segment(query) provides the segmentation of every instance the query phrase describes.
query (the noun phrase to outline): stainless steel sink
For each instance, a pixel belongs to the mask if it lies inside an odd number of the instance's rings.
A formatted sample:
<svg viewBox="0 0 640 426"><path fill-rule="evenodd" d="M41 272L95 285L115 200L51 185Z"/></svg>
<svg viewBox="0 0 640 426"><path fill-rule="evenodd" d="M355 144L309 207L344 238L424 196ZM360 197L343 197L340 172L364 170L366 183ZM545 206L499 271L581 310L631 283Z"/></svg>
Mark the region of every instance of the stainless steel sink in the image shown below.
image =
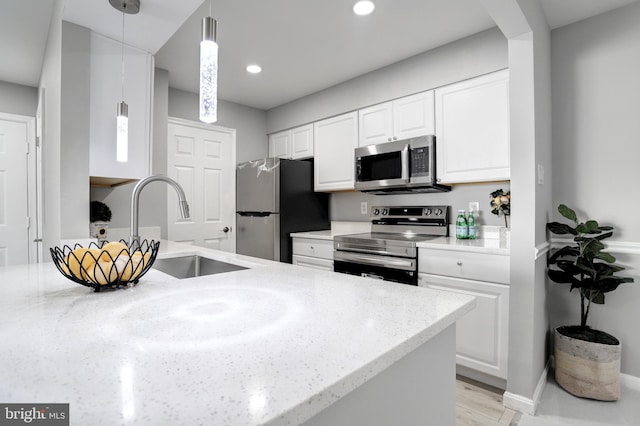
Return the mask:
<svg viewBox="0 0 640 426"><path fill-rule="evenodd" d="M248 268L195 255L190 256L186 256L160 259L156 259L152 268L170 275L176 278L181 279L228 272L243 270Z"/></svg>

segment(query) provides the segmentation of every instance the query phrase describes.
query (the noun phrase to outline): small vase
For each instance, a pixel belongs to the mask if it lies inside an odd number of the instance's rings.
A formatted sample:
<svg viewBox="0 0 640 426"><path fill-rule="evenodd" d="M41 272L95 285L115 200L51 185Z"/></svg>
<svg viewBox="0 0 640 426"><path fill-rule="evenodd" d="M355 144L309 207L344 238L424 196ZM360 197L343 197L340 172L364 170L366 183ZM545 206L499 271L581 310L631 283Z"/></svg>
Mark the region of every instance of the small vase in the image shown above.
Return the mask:
<svg viewBox="0 0 640 426"><path fill-rule="evenodd" d="M92 238L96 238L100 241L107 239L107 234L108 226L109 222L101 221L90 222L90 235Z"/></svg>
<svg viewBox="0 0 640 426"><path fill-rule="evenodd" d="M503 243L507 246L511 245L510 244L510 228L504 227L500 227L499 230L499 236L501 243Z"/></svg>

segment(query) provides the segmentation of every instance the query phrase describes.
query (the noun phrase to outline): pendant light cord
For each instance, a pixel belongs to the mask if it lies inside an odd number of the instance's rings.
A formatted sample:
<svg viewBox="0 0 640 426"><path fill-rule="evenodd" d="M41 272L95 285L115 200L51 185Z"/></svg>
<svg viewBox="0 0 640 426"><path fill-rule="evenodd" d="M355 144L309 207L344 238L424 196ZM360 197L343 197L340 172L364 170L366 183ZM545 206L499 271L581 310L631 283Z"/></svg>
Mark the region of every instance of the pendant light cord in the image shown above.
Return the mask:
<svg viewBox="0 0 640 426"><path fill-rule="evenodd" d="M125 32L124 25L125 13L126 3L125 1L123 5L122 16L122 33L121 60L121 83L122 99L120 100L124 101L124 78L125 74L124 55L124 38Z"/></svg>

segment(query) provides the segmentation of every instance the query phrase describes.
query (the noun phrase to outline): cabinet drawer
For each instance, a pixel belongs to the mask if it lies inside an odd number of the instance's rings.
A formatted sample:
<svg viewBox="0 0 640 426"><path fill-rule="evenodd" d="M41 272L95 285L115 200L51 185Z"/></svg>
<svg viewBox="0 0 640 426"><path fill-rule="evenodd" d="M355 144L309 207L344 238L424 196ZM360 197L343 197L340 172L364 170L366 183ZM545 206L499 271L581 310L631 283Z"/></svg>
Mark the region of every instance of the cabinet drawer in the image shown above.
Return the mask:
<svg viewBox="0 0 640 426"><path fill-rule="evenodd" d="M293 238L292 241L294 255L298 255L314 257L333 260L333 241L329 240L322 240L302 238Z"/></svg>
<svg viewBox="0 0 640 426"><path fill-rule="evenodd" d="M297 255L292 255L292 264L306 267L316 269L328 271L333 271L333 261L331 260L312 257L301 256Z"/></svg>
<svg viewBox="0 0 640 426"><path fill-rule="evenodd" d="M423 273L446 276L491 282L509 284L509 257L500 255L483 253L476 253L457 251L419 248L418 268L420 273Z"/></svg>

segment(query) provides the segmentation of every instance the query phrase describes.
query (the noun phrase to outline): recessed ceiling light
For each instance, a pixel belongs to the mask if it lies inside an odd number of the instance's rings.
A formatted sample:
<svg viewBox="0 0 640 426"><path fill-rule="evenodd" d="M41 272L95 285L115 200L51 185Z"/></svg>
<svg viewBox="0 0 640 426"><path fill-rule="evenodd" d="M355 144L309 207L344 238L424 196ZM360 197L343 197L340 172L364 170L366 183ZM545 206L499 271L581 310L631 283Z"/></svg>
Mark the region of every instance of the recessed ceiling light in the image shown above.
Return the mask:
<svg viewBox="0 0 640 426"><path fill-rule="evenodd" d="M362 1L358 1L358 2L354 4L353 9L354 13L361 16L370 14L374 11L375 7L374 3L371 1L366 0Z"/></svg>
<svg viewBox="0 0 640 426"><path fill-rule="evenodd" d="M246 71L253 74L261 73L262 69L260 66L254 64L246 66Z"/></svg>

